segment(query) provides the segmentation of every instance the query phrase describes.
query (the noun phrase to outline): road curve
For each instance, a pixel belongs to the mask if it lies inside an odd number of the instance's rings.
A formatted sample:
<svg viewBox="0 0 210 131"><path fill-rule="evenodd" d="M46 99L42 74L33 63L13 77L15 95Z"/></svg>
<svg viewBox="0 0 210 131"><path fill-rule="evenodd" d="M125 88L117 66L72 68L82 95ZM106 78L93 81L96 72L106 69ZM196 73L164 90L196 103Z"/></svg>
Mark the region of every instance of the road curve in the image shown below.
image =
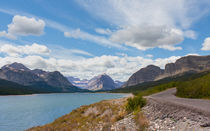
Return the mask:
<svg viewBox="0 0 210 131"><path fill-rule="evenodd" d="M201 113L205 115L210 116L210 100L198 99L181 98L177 97L174 95L176 92L176 88L172 88L162 92L151 95L146 98L151 99L152 99L158 102L160 102L166 104L171 104L176 106L180 106L188 109L191 110Z"/></svg>

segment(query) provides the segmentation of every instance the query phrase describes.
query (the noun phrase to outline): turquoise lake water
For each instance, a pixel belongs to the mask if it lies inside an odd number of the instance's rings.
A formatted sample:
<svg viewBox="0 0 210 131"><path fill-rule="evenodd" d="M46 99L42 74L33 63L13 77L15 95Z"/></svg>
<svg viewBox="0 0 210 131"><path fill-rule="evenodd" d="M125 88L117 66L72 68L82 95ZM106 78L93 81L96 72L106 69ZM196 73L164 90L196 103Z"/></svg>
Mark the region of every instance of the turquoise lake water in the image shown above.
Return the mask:
<svg viewBox="0 0 210 131"><path fill-rule="evenodd" d="M120 98L126 96L125 94L120 94L98 93L59 93L57 94L40 94L21 96L0 96L0 131L22 131L31 127L45 124L53 121L57 118L72 111L74 109L82 105L92 104L93 103L106 99Z"/></svg>

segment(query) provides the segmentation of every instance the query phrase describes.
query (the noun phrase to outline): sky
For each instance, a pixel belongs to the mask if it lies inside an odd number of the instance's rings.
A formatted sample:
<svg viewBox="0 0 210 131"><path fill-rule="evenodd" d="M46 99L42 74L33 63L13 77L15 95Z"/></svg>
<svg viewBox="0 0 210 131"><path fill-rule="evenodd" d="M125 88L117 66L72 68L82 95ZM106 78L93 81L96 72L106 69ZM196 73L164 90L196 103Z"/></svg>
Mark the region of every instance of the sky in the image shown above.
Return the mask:
<svg viewBox="0 0 210 131"><path fill-rule="evenodd" d="M210 51L210 0L145 0L55 0L51 1L41 0L0 0L0 66L15 62L19 62L25 65L31 69L39 68L48 71L59 71L66 76L73 76L82 79L89 79L97 75L105 73L109 75L115 80L126 81L133 73L146 66L152 64L160 67L164 70L165 64L174 62L181 57L189 55L209 55Z"/></svg>

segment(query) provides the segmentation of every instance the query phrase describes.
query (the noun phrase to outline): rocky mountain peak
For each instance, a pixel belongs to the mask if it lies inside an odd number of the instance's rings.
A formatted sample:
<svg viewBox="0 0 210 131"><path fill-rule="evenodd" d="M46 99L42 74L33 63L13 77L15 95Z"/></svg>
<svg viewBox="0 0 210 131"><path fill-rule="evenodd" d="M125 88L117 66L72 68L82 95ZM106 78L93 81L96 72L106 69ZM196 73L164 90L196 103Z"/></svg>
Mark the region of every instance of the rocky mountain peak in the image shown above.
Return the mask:
<svg viewBox="0 0 210 131"><path fill-rule="evenodd" d="M56 71L52 72L49 72L46 74L45 81L47 81L48 84L54 86L61 87L72 86L72 85L68 80L67 78L63 76L60 72Z"/></svg>
<svg viewBox="0 0 210 131"><path fill-rule="evenodd" d="M113 79L105 73L102 74L95 77L98 77L96 78L103 79Z"/></svg>
<svg viewBox="0 0 210 131"><path fill-rule="evenodd" d="M112 78L106 74L102 74L97 76L96 76L89 81L88 84L88 89L91 90L110 90L115 89L115 84Z"/></svg>
<svg viewBox="0 0 210 131"><path fill-rule="evenodd" d="M160 69L160 67L153 65L148 65L147 67L143 68L142 68L131 76L127 82L125 83L123 87L135 85L139 83L151 81L154 81L156 77L164 73L164 70L162 69Z"/></svg>
<svg viewBox="0 0 210 131"><path fill-rule="evenodd" d="M165 77L170 76L171 76L182 73L189 71L193 71L197 72L206 70L210 69L210 55L208 56L195 56L189 55L191 56L186 56L179 59L174 63L172 63L166 64L165 69Z"/></svg>
<svg viewBox="0 0 210 131"><path fill-rule="evenodd" d="M2 67L1 69L3 70L7 69L14 70L29 71L31 70L25 66L24 65L20 63L15 62L11 64L8 64Z"/></svg>

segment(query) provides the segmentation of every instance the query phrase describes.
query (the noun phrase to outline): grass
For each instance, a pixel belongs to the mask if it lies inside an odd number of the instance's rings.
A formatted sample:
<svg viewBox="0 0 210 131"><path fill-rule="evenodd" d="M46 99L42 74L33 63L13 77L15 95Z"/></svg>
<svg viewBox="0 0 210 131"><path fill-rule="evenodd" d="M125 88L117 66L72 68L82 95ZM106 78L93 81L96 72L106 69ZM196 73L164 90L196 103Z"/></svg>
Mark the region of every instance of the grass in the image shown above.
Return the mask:
<svg viewBox="0 0 210 131"><path fill-rule="evenodd" d="M177 90L176 95L180 97L191 98L195 98L210 99L210 73L207 74L203 76L202 77L187 81L179 82L177 85Z"/></svg>
<svg viewBox="0 0 210 131"><path fill-rule="evenodd" d="M148 128L149 124L149 121L148 120L143 113L139 110L138 112L134 113L135 114L135 118L134 118L136 123L139 127L139 129L140 131L144 131Z"/></svg>

